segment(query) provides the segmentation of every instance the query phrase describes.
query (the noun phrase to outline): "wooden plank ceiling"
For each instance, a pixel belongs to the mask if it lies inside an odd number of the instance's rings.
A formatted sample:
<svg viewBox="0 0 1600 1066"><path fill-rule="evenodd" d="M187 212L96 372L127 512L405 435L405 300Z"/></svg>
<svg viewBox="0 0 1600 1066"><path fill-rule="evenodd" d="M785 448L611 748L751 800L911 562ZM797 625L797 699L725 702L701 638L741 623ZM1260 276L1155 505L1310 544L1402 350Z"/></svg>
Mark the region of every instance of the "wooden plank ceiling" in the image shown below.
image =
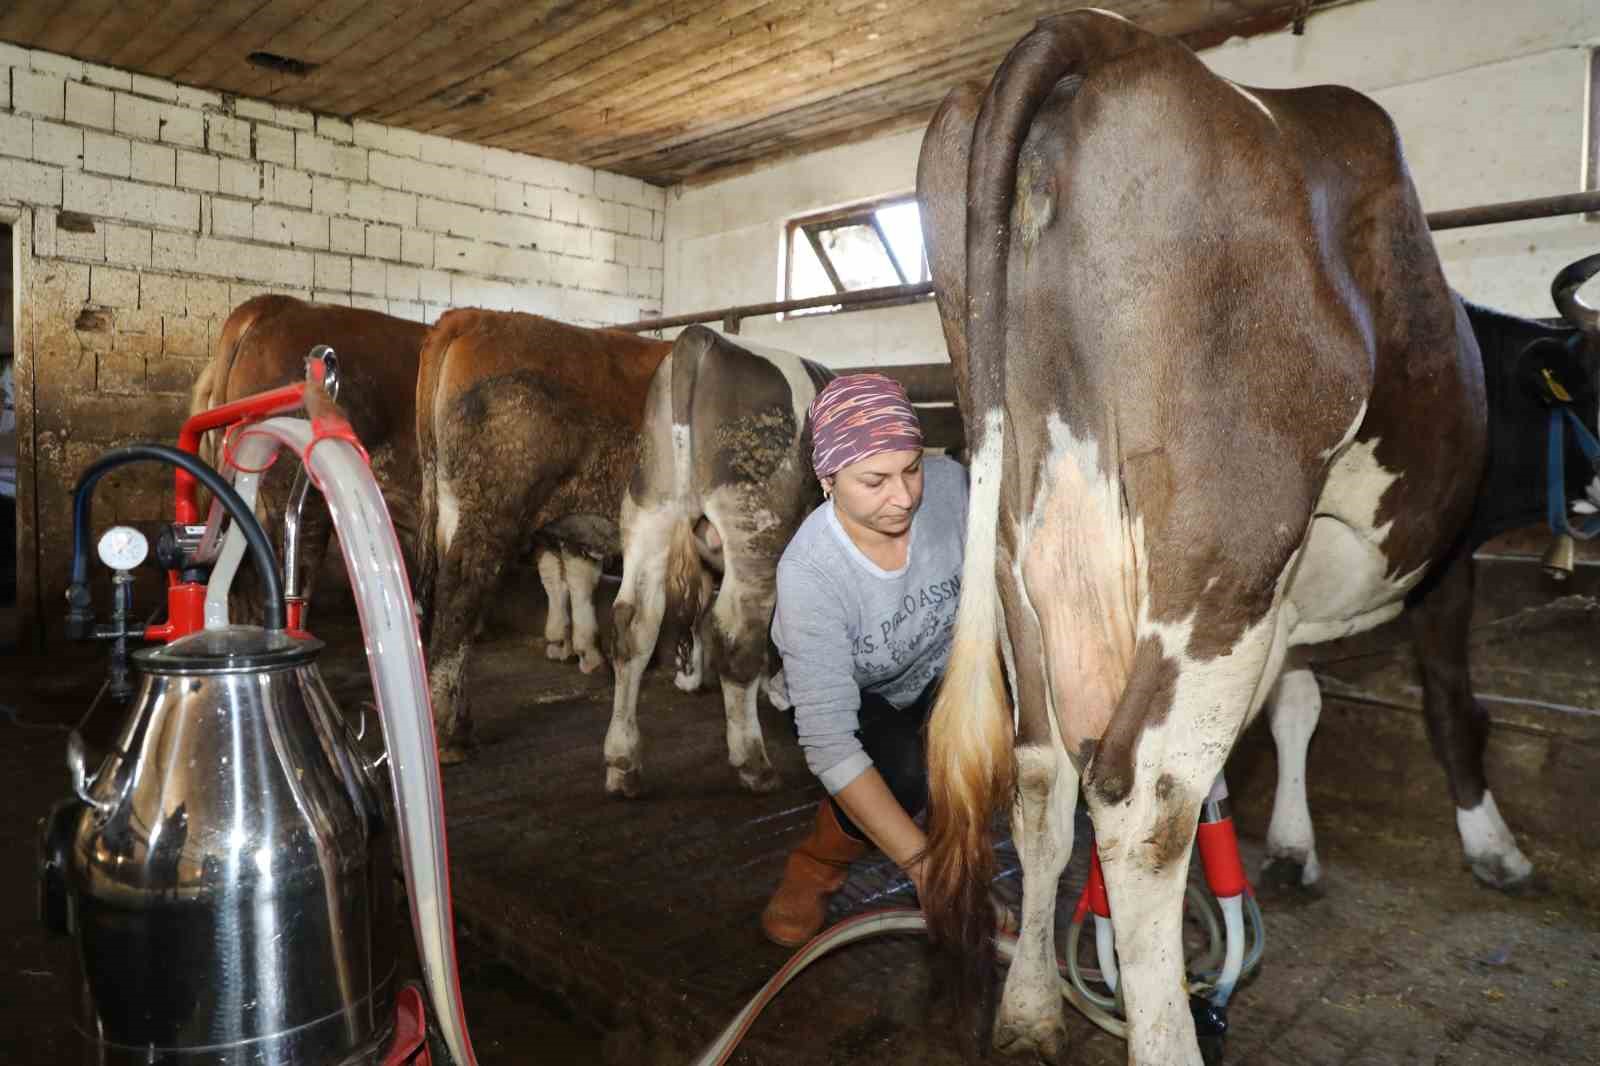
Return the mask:
<svg viewBox="0 0 1600 1066"><path fill-rule="evenodd" d="M1005 52L1041 17L1080 5L1059 0L22 0L2 6L0 39L198 86L609 169L665 185L924 122L952 84L990 75ZM1283 29L1298 10L1325 4L1294 0L1103 0L1100 5L1202 48L1229 37ZM247 57L263 52L305 65L303 73L263 67Z"/></svg>

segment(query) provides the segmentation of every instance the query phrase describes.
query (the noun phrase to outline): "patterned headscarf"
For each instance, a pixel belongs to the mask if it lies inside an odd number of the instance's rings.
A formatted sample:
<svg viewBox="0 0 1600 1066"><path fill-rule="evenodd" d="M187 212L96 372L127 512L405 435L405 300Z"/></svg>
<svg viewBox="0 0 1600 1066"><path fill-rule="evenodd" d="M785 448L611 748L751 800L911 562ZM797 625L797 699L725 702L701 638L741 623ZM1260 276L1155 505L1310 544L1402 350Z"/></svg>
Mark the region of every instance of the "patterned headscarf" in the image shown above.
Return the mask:
<svg viewBox="0 0 1600 1066"><path fill-rule="evenodd" d="M862 373L836 377L818 393L811 404L809 416L813 438L813 467L819 479L831 476L847 465L881 453L922 448L924 439L919 419L901 384L881 374Z"/></svg>

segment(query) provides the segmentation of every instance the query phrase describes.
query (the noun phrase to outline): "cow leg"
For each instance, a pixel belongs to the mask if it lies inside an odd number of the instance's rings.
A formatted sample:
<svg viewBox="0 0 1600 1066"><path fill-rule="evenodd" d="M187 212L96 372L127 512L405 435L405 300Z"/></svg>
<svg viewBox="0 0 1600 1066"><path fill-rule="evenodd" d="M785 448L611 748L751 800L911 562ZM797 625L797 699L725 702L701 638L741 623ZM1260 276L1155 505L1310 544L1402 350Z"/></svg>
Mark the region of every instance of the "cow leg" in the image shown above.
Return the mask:
<svg viewBox="0 0 1600 1066"><path fill-rule="evenodd" d="M547 599L547 614L544 633L547 658L556 661L564 661L572 656L572 645L569 635L569 594L562 568L562 556L555 551L540 549L537 554L537 567Z"/></svg>
<svg viewBox="0 0 1600 1066"><path fill-rule="evenodd" d="M1047 1060L1057 1059L1066 1042L1056 961L1055 926L1057 884L1072 854L1079 774L1054 732L1040 741L1021 741L1016 749L1017 792L1012 815L1013 833L1023 870L1021 920L1016 953L1007 976L994 1027L994 1047L1008 1055L1031 1050Z"/></svg>
<svg viewBox="0 0 1600 1066"><path fill-rule="evenodd" d="M649 663L658 638L666 608L666 570L668 553L676 515L670 507L638 511L630 498L623 503L623 572L621 586L612 609L614 694L613 711L604 742L607 794L634 797L641 792L642 764L642 740L636 719L641 679Z"/></svg>
<svg viewBox="0 0 1600 1066"><path fill-rule="evenodd" d="M1312 887L1320 880L1320 867L1315 850L1314 833L1307 800L1306 769L1308 748L1321 714L1321 694L1315 677L1309 668L1291 665L1279 679L1268 702L1268 714L1278 762L1278 776L1261 877L1263 882L1288 887Z"/></svg>
<svg viewBox="0 0 1600 1066"><path fill-rule="evenodd" d="M595 606L595 593L600 579L601 567L598 562L585 556L563 552L561 562L570 599L572 623L572 644L579 657L579 666L582 673L591 674L603 665L604 659L598 647L598 625Z"/></svg>
<svg viewBox="0 0 1600 1066"><path fill-rule="evenodd" d="M1016 787L1011 816L1013 833L1023 870L1021 913L1016 952L1007 975L993 1030L994 1048L1010 1055L1031 1053L1046 1061L1058 1060L1067 1041L1056 960L1055 917L1059 879L1071 855L1080 778L1079 767L1070 760L1054 716L1045 678L1041 623L1025 587L1015 579L1009 541L1002 536L997 588L1001 609L1001 648L1016 707L1015 765Z"/></svg>
<svg viewBox="0 0 1600 1066"><path fill-rule="evenodd" d="M500 583L503 561L511 557L516 544L493 542L484 532L471 530L464 520L450 546L442 552L435 586L434 615L428 650L430 682L441 764L464 762L473 744L469 701L464 689L471 645L481 622L484 604Z"/></svg>
<svg viewBox="0 0 1600 1066"><path fill-rule="evenodd" d="M1474 582L1473 562L1465 551L1445 564L1445 569L1410 614L1422 672L1424 707L1432 748L1447 772L1466 860L1477 879L1492 887L1512 893L1533 885L1534 870L1499 813L1485 776L1483 756L1487 741L1488 716L1472 694L1468 665L1468 646Z"/></svg>
<svg viewBox="0 0 1600 1066"><path fill-rule="evenodd" d="M724 702L729 761L738 772L742 785L754 793L774 791L781 783L767 755L757 709L757 695L765 672L768 635L776 593L776 559L764 555L742 524L721 513L709 515L724 536L724 576L705 626L711 664L719 676Z"/></svg>
<svg viewBox="0 0 1600 1066"><path fill-rule="evenodd" d="M1188 639L1172 640L1154 633L1141 635L1126 689L1089 768L1087 793L1110 900L1122 991L1129 1021L1129 1062L1138 1066L1203 1066L1187 990L1182 935L1183 899L1200 808L1251 710L1264 702L1268 682L1277 676L1285 644L1273 610L1266 617L1245 632L1229 651L1202 662L1187 658Z"/></svg>
<svg viewBox="0 0 1600 1066"><path fill-rule="evenodd" d="M443 476L439 480L439 497L449 505L440 512L451 517L440 523L437 552L439 562L433 585L432 617L427 650L431 690L441 763L459 763L466 759L472 745L470 706L464 687L472 644L480 629L488 600L501 586L506 564L524 554L521 516L531 511L526 497L487 496L479 486L453 484Z"/></svg>

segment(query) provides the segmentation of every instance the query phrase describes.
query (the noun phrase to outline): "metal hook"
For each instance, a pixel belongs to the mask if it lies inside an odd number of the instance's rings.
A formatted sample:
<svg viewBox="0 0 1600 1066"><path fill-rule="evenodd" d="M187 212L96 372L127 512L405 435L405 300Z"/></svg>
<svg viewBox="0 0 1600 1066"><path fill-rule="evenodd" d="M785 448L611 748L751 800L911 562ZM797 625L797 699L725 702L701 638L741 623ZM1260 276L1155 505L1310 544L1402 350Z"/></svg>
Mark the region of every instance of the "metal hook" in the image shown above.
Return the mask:
<svg viewBox="0 0 1600 1066"><path fill-rule="evenodd" d="M313 364L318 363L322 365L321 385L333 400L337 400L340 381L339 376L338 358L334 349L330 345L314 345L306 359L306 372L308 380L314 380Z"/></svg>

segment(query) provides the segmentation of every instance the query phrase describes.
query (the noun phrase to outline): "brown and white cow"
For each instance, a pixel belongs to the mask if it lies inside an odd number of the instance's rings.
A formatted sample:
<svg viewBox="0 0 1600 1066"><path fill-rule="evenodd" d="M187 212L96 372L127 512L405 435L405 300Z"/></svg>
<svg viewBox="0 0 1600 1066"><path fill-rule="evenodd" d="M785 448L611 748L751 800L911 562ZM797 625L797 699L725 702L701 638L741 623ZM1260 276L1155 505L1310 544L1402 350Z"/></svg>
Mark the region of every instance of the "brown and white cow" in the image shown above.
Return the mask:
<svg viewBox="0 0 1600 1066"><path fill-rule="evenodd" d="M403 550L414 559L418 478L414 411L418 357L427 326L368 310L314 303L283 295L263 295L239 304L224 322L212 360L206 364L190 393L191 413L305 379L305 358L316 345L331 345L338 357L342 382L339 401L372 461L373 471L387 503ZM300 560L307 608L333 529L319 492L310 492L302 512ZM297 464L282 463L262 479L257 507L281 553L283 513ZM216 440L208 438L204 446L213 465Z"/></svg>
<svg viewBox="0 0 1600 1066"><path fill-rule="evenodd" d="M1477 878L1492 887L1515 893L1534 884L1534 870L1499 812L1483 766L1489 718L1472 693L1468 659L1468 633L1473 597L1473 553L1495 535L1544 522L1547 512L1548 409L1540 393L1540 378L1550 369L1570 396L1571 408L1593 431L1600 409L1600 314L1579 299L1578 289L1600 270L1599 253L1562 269L1552 283L1552 298L1568 324L1554 325L1526 320L1468 303L1465 308L1483 363L1488 413L1488 458L1468 525L1452 550L1411 593L1410 599L1430 606L1410 616L1416 640L1430 742L1447 772L1466 862ZM1264 878L1296 885L1313 886L1321 875L1306 794L1306 752L1320 715L1321 694L1310 668L1291 657L1267 702L1269 721L1277 750L1279 773L1267 838ZM1569 433L1563 491L1568 501L1600 499L1600 482Z"/></svg>
<svg viewBox="0 0 1600 1066"><path fill-rule="evenodd" d="M734 340L698 325L681 333L650 385L638 467L622 502L623 578L613 609L614 707L604 746L607 793L632 797L640 792L643 760L637 710L641 679L669 611L679 629L692 633L692 652L680 641L678 684L685 689L697 688L702 648L721 682L730 760L745 787L760 793L780 784L767 756L756 710L758 690L770 674L768 634L776 595L776 568L787 541L823 495L811 468L806 416L815 392L833 376L821 366L791 354ZM722 576L713 603L710 570Z"/></svg>
<svg viewBox="0 0 1600 1066"><path fill-rule="evenodd" d="M442 315L424 341L416 387L417 428L422 490L417 583L427 637L431 687L442 761L461 762L470 744L471 722L463 684L470 645L507 566L538 544L554 545L560 555L563 588L571 591L572 639L586 671L602 664L593 598L602 559L619 551L617 520L624 490L637 465L645 402L651 378L672 345L617 331L576 327L529 314L460 309ZM548 567L541 561L541 574L550 592ZM557 595L551 595L551 613L557 613Z"/></svg>
<svg viewBox="0 0 1600 1066"><path fill-rule="evenodd" d="M940 311L953 347L973 461L963 600L951 664L930 725L930 839L922 903L938 938L977 952L989 935L990 813L1009 802L1025 874L1021 937L994 1026L997 1046L1054 1053L1063 1038L1053 933L1057 880L1071 852L1073 813L1081 782L1110 892L1132 1062L1163 1065L1201 1062L1185 984L1181 903L1199 808L1241 731L1266 700L1292 647L1336 638L1388 620L1466 529L1486 460L1484 369L1464 309L1448 290L1391 120L1369 99L1342 87L1252 91L1215 75L1184 45L1088 9L1045 20L1012 50L981 99L959 88L939 108L925 139L917 177Z"/></svg>

